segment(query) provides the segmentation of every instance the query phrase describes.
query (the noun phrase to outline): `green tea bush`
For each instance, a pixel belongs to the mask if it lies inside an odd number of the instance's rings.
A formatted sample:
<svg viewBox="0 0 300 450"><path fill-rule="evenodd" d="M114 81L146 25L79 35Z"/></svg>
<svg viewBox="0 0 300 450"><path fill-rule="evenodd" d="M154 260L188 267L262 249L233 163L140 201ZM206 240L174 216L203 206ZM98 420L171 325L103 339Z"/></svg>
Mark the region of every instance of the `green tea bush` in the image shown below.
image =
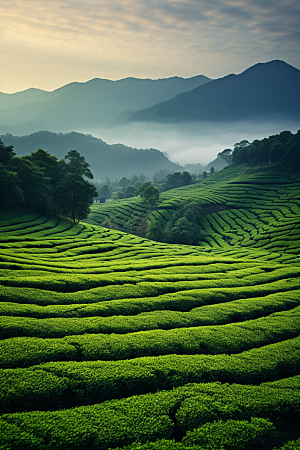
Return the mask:
<svg viewBox="0 0 300 450"><path fill-rule="evenodd" d="M274 389L236 385L223 385L218 383L188 385L176 389L109 401L102 403L65 410L49 412L37 411L2 415L0 422L2 428L9 428L9 432L1 435L1 446L12 445L12 449L17 448L21 438L29 448L31 442L38 442L41 448L65 448L66 444L70 448L102 448L131 445L135 442L144 443L154 441L172 445L176 420L177 430L184 432L187 428L188 432L181 444L189 446L189 441L205 440L205 448L213 448L213 439L218 448L221 440L228 447L229 443L236 445L232 448L252 448L251 445L257 444L259 449L269 437L267 446L274 435L275 428L265 417L251 419L250 415L255 411L275 417L274 424L287 424L291 414L299 415L299 392L287 390L281 390L274 395ZM216 411L223 411L221 415L230 416L237 410L241 420L224 419L214 422ZM189 406L194 401L198 407L194 419L189 414ZM200 425L206 415L210 423ZM11 437L19 435L15 445ZM264 410L260 404L261 395L264 401ZM192 431L196 422L200 428ZM244 447L240 439L242 435L244 439ZM201 407L205 414L199 415ZM201 405L207 405L206 409Z"/></svg>
<svg viewBox="0 0 300 450"><path fill-rule="evenodd" d="M277 447L273 449L276 450L299 450L300 448L300 438L294 441L290 441L286 443L286 444L279 448Z"/></svg>
<svg viewBox="0 0 300 450"><path fill-rule="evenodd" d="M208 326L167 330L151 330L125 334L127 335L86 334L67 336L61 339L48 339L20 337L6 339L0 342L2 357L0 357L0 366L4 368L15 367L22 367L51 360L59 360L64 352L71 361L78 358L77 352L72 350L72 346L80 350L80 357L84 360L114 360L134 358L145 356L156 356L168 354L206 354L239 353L254 347L258 347L294 337L300 335L300 306L290 311L275 313L265 318L233 324L214 326ZM81 324L77 322L78 334L83 332Z"/></svg>
<svg viewBox="0 0 300 450"><path fill-rule="evenodd" d="M299 331L299 231L299 180L268 171L244 173L244 168L230 166L199 183L163 193L154 211L135 199L92 206L92 223L73 226L70 222L22 213L2 213L0 221L0 323L2 368L0 372L1 450L12 448L81 450L94 448L155 449L256 448L271 448L284 444L298 446L296 424L299 419L300 354ZM198 245L171 245L97 226L101 220L138 233L148 214L165 225L191 202L202 204L203 210L197 226L205 234L205 243ZM277 427L278 441L272 443L272 425L269 420ZM201 434L206 443L188 443L187 439L198 439Z"/></svg>
<svg viewBox="0 0 300 450"><path fill-rule="evenodd" d="M46 338L62 337L69 335L88 333L116 333L121 334L144 330L182 328L209 325L217 325L253 319L283 310L289 309L299 305L299 294L297 290L284 293L271 294L263 297L235 300L194 308L187 312L163 310L155 311L158 302L158 298L151 304L154 311L146 312L140 312L138 306L134 300L130 303L120 302L121 310L113 309L111 303L95 305L93 309L81 304L80 309L72 307L40 307L33 305L23 305L11 303L0 303L0 313L5 315L0 318L0 337L5 338L23 336L32 336ZM226 297L216 294L211 296L212 302L226 301ZM185 304L186 295L172 294L173 298ZM150 308L151 299L144 299L145 304ZM110 313L119 314L119 316L104 317ZM172 297L167 294L165 299L167 304L167 297L170 301ZM88 317L97 314L103 317ZM192 298L196 300L195 292ZM206 294L207 302L210 297ZM129 315L136 312L138 315ZM121 315L123 311L127 316ZM251 301L251 309L248 308ZM41 317L41 320L34 317Z"/></svg>
<svg viewBox="0 0 300 450"><path fill-rule="evenodd" d="M35 398L29 396L32 389L35 393L35 397L43 399L41 408L46 410L49 405L66 408L80 404L89 404L109 399L158 391L164 389L170 389L190 383L208 382L218 380L231 383L256 384L267 382L298 374L300 367L300 341L298 337L293 339L251 350L235 355L172 355L157 357L144 357L130 360L116 361L97 361L83 362L79 361L53 362L26 368L2 369L1 388L1 396L2 412L11 411L11 406L28 410L37 409L37 403ZM282 389L275 384L270 399L278 401L277 406L282 401L281 396L277 397L277 391L282 391L279 395L284 395L285 389L288 389L287 397L292 398L294 390L299 407L299 390L296 389L298 381L284 381ZM262 399L262 391L258 391L256 386L248 386L249 398L254 396L257 391L256 403L263 412L266 406ZM262 389L273 388L272 383L267 383ZM229 396L223 390L224 403ZM193 417L193 407L191 406L189 414ZM245 395L245 389L241 387L242 391L241 398ZM255 410L252 415L262 415ZM235 414L225 418L236 418ZM217 420L219 416L214 416L211 420ZM54 377L49 379L49 373ZM39 375L34 375L37 370Z"/></svg>
<svg viewBox="0 0 300 450"><path fill-rule="evenodd" d="M222 447L225 450L231 450L272 449L276 438L276 428L268 419L258 418L251 418L251 422L243 420L214 421L213 423L207 423L192 431L187 432L187 434L183 439L181 443L191 445L199 445L204 448L212 450Z"/></svg>

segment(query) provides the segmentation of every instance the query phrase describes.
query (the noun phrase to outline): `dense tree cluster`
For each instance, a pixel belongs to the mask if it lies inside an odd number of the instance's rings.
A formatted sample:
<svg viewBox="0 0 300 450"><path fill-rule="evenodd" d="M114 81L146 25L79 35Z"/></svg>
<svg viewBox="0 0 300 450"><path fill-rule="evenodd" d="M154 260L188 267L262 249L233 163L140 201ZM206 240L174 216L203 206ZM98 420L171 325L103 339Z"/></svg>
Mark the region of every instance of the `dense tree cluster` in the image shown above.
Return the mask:
<svg viewBox="0 0 300 450"><path fill-rule="evenodd" d="M151 184L151 182L147 182L143 184L142 184L137 191L137 195L138 193L144 201L150 204L154 204L158 201L160 193L159 189Z"/></svg>
<svg viewBox="0 0 300 450"><path fill-rule="evenodd" d="M198 245L203 240L204 236L199 227L200 220L204 212L201 203L196 201L192 201L184 204L174 213L164 228L162 226L158 220L153 221L148 225L146 238L154 240L177 244Z"/></svg>
<svg viewBox="0 0 300 450"><path fill-rule="evenodd" d="M153 187L157 187L160 192L191 184L197 181L195 175L191 175L187 172L182 172L169 173L169 171L161 170L158 175L157 171L153 178L153 182L149 182L149 177L142 173L139 175L133 175L128 178L124 176L120 179L111 180L110 178L106 177L105 182L95 181L94 184L98 192L98 197L107 199L111 198L112 200L129 198L142 194L140 189L142 185L147 183L153 186L148 193L153 192ZM211 173L215 170L212 168Z"/></svg>
<svg viewBox="0 0 300 450"><path fill-rule="evenodd" d="M7 207L23 206L31 210L46 214L52 214L61 215L72 218L74 223L79 220L87 217L90 205L97 194L95 187L84 178L93 178L88 164L78 151L70 150L64 159L60 160L41 148L29 155L16 157L12 146L6 146L0 139L0 180L1 186L0 205Z"/></svg>
<svg viewBox="0 0 300 450"><path fill-rule="evenodd" d="M115 199L119 199L130 198L138 195L137 190L148 178L147 176L142 173L138 176L134 175L130 178L122 177L119 181L118 179L112 180L107 176L104 184L104 182L95 181L94 184L98 192L98 197L107 199L111 198L115 200Z"/></svg>
<svg viewBox="0 0 300 450"><path fill-rule="evenodd" d="M284 131L279 134L268 137L261 140L255 140L251 143L245 140L242 141L234 145L234 150L226 149L217 155L228 161L226 163L241 164L247 163L249 166L270 165L274 165L279 166L285 170L293 172L300 170L300 129L295 135L289 131Z"/></svg>
<svg viewBox="0 0 300 450"><path fill-rule="evenodd" d="M162 191L165 191L179 187L188 185L192 184L192 179L191 175L187 172L175 172L175 173L167 175L162 185Z"/></svg>
<svg viewBox="0 0 300 450"><path fill-rule="evenodd" d="M219 158L223 159L226 163L227 165L232 164L232 149L228 148L227 148L217 154L218 158Z"/></svg>

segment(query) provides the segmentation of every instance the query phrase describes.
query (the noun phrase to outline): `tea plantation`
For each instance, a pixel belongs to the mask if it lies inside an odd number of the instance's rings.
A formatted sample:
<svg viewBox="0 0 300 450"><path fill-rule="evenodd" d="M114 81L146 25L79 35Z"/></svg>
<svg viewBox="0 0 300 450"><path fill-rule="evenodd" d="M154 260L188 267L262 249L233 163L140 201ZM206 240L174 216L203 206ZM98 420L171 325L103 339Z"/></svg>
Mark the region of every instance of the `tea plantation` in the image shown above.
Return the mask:
<svg viewBox="0 0 300 450"><path fill-rule="evenodd" d="M74 225L70 222L17 210L2 210L0 224L1 259L0 314L0 366L1 388L0 449L67 450L113 449L124 450L243 450L258 449L295 450L300 448L300 180L295 176L270 172L245 172L243 166L231 166L197 184L165 192L152 210L137 198L92 207L90 223ZM147 221L157 220L164 224L180 205L191 200L201 200L205 211L200 224L204 239L199 246L175 245L153 241L115 229L103 228L98 223L142 233Z"/></svg>

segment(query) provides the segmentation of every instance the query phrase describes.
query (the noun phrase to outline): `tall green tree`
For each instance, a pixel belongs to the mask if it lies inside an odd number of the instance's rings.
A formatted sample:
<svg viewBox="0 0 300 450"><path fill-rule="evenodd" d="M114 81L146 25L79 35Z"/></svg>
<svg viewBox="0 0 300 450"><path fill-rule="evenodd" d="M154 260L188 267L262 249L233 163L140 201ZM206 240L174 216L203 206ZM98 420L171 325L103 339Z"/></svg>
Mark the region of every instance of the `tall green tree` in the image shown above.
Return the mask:
<svg viewBox="0 0 300 450"><path fill-rule="evenodd" d="M46 177L41 169L30 161L26 156L21 157L13 157L9 164L9 169L18 174L19 184L23 194L24 200L24 206L32 210L45 214L54 212L54 207L51 184L50 183L50 178Z"/></svg>
<svg viewBox="0 0 300 450"><path fill-rule="evenodd" d="M144 198L144 192L147 188L147 187L151 186L151 182L146 182L142 184L137 190L136 194L141 196L141 198Z"/></svg>
<svg viewBox="0 0 300 450"><path fill-rule="evenodd" d="M67 170L62 180L57 184L57 201L60 213L72 219L74 223L75 223L82 219L86 218L89 212L89 208L93 201L93 197L97 196L97 192L95 186L91 184L78 174Z"/></svg>
<svg viewBox="0 0 300 450"><path fill-rule="evenodd" d="M159 199L160 192L159 189L151 185L150 185L144 190L143 194L143 198L145 201L146 202L151 204L155 204Z"/></svg>
<svg viewBox="0 0 300 450"><path fill-rule="evenodd" d="M127 186L124 192L124 197L126 198L130 198L135 196L136 194L136 188L134 186L130 185L128 186Z"/></svg>
<svg viewBox="0 0 300 450"><path fill-rule="evenodd" d="M75 173L81 176L84 176L88 178L93 179L93 175L89 169L90 165L86 162L85 157L80 155L80 153L76 150L70 150L65 157L65 159L68 163L68 169L69 173Z"/></svg>
<svg viewBox="0 0 300 450"><path fill-rule="evenodd" d="M107 184L103 184L99 190L98 188L98 195L100 198L107 199L111 197L111 191L108 185Z"/></svg>
<svg viewBox="0 0 300 450"><path fill-rule="evenodd" d="M60 160L40 147L37 151L22 157L16 157L12 146L6 147L0 139L0 181L1 185L0 198L0 204L5 206L22 205L32 210L47 214L62 214L71 218L75 222L87 217L90 205L97 194L95 187L84 178L93 178L88 164L78 151L72 150L67 154L64 160Z"/></svg>
<svg viewBox="0 0 300 450"><path fill-rule="evenodd" d="M130 180L125 177L121 177L123 178L120 180L119 179L118 185L121 187L125 187L129 185L130 184Z"/></svg>
<svg viewBox="0 0 300 450"><path fill-rule="evenodd" d="M163 242L164 240L164 232L162 226L158 220L153 220L155 221L151 221L147 228L146 237L148 239L154 240L156 241Z"/></svg>
<svg viewBox="0 0 300 450"><path fill-rule="evenodd" d="M182 173L182 185L184 186L192 184L192 178L189 172L186 171Z"/></svg>
<svg viewBox="0 0 300 450"><path fill-rule="evenodd" d="M94 185L93 185L82 177L94 178L85 159L80 153L75 150L71 150L65 157L66 163L65 161L61 163L60 172L60 181L57 183L55 197L60 213L72 219L74 223L75 223L82 219L86 218L89 212L89 208L93 201L93 197L97 197L97 191Z"/></svg>
<svg viewBox="0 0 300 450"><path fill-rule="evenodd" d="M20 186L20 181L17 172L10 167L11 160L12 160L15 154L12 146L6 146L0 138L0 140L0 203L1 206L17 206L23 204L25 201L24 197L23 192Z"/></svg>
<svg viewBox="0 0 300 450"><path fill-rule="evenodd" d="M0 164L7 165L15 154L16 154L13 150L13 146L5 146L5 145L1 139L0 140Z"/></svg>
<svg viewBox="0 0 300 450"><path fill-rule="evenodd" d="M163 184L162 189L164 191L170 190L175 188L180 187L184 185L183 178L181 172L176 172L172 174L168 174ZM185 172L186 174L189 172Z"/></svg>
<svg viewBox="0 0 300 450"><path fill-rule="evenodd" d="M276 140L272 142L269 147L269 159L272 164L280 164L282 158L284 154L284 145L278 140Z"/></svg>
<svg viewBox="0 0 300 450"><path fill-rule="evenodd" d="M2 164L0 164L0 206L11 207L19 206L24 204L25 200L22 189L21 190L18 174L16 171L9 170Z"/></svg>
<svg viewBox="0 0 300 450"><path fill-rule="evenodd" d="M230 148L226 148L228 149L225 149L221 152L218 153L217 156L222 159L228 164L232 164L233 160L232 154L232 150Z"/></svg>
<svg viewBox="0 0 300 450"><path fill-rule="evenodd" d="M197 245L205 238L200 228L199 224L204 212L202 204L196 201L184 203L172 216L169 220L164 230L164 236L166 241L172 243L192 245Z"/></svg>
<svg viewBox="0 0 300 450"><path fill-rule="evenodd" d="M39 148L36 152L32 152L30 155L25 158L29 160L43 172L45 176L49 178L52 185L55 185L59 179L60 173L60 166L59 161L56 157L52 155L47 151L41 148Z"/></svg>

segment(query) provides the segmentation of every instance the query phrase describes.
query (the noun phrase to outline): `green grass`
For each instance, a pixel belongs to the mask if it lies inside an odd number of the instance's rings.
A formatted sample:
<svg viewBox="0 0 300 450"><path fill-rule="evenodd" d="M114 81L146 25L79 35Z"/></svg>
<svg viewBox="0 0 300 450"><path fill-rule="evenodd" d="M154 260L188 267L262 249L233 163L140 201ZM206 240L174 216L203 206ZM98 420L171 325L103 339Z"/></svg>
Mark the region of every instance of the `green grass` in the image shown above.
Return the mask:
<svg viewBox="0 0 300 450"><path fill-rule="evenodd" d="M295 450L299 447L300 325L299 315L300 259L299 181L282 174L244 172L244 167L229 167L200 183L164 193L153 210L136 198L93 206L89 222L73 225L69 222L20 211L2 211L0 219L0 371L1 387L0 449L112 449L135 450L268 449ZM191 200L201 200L206 210L199 226L204 233L205 241L199 246L173 245L144 239L145 221L158 220L165 225L177 208ZM96 224L108 224L118 229L105 228ZM136 234L125 234L126 229Z"/></svg>

